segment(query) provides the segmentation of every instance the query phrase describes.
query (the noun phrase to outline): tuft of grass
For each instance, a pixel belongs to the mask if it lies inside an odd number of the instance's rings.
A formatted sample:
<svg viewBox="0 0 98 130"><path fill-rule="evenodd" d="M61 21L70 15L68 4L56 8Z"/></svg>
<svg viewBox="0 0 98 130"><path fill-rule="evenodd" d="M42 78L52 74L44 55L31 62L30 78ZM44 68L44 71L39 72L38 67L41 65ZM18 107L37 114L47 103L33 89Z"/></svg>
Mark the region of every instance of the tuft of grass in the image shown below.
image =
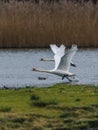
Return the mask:
<svg viewBox="0 0 98 130"><path fill-rule="evenodd" d="M74 101L79 102L81 100L78 98Z"/></svg>
<svg viewBox="0 0 98 130"><path fill-rule="evenodd" d="M20 124L24 123L25 119L26 118L21 117L17 117L19 118L12 119L12 122L17 123L22 123Z"/></svg>
<svg viewBox="0 0 98 130"><path fill-rule="evenodd" d="M7 106L1 106L0 108L0 112L11 112L12 108L13 107Z"/></svg>
<svg viewBox="0 0 98 130"><path fill-rule="evenodd" d="M51 106L56 105L57 105L57 102L55 101L35 101L34 103L33 101L33 106L40 107L47 107L53 105Z"/></svg>
<svg viewBox="0 0 98 130"><path fill-rule="evenodd" d="M87 122L91 128L93 128L96 127L94 128L98 127L98 119L94 119L92 120L88 120Z"/></svg>
<svg viewBox="0 0 98 130"><path fill-rule="evenodd" d="M30 99L33 100L39 100L39 96L32 94L34 95L31 95Z"/></svg>
<svg viewBox="0 0 98 130"><path fill-rule="evenodd" d="M77 117L79 115L77 113L73 112L63 112L60 116L60 118L64 118L71 117Z"/></svg>

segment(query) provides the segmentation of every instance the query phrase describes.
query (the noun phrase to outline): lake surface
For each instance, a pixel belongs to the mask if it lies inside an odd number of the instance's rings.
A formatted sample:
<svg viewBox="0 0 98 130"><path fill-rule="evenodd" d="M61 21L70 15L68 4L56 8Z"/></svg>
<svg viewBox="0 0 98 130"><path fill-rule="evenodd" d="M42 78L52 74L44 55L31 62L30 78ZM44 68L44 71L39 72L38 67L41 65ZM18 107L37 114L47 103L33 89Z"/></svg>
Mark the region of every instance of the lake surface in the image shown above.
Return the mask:
<svg viewBox="0 0 98 130"><path fill-rule="evenodd" d="M37 68L50 69L54 68L54 62L43 62L39 60L43 57L44 59L45 57L49 58L53 58L53 54L50 49L28 49L20 50L22 49L12 50L8 50L4 49L6 50L0 50L0 88L5 87L3 86L10 87L16 87L35 86L45 86L52 85L58 83L68 83L68 80L66 79L62 80L61 77L54 75L45 73L35 72L32 71L32 68ZM78 49L77 53L76 54L73 58L73 64L74 62L77 66L76 68L71 66L70 71L76 74L78 76L75 78L79 80L78 84L90 84L97 85L98 83L98 49ZM45 80L39 80L38 77L44 77L47 79Z"/></svg>

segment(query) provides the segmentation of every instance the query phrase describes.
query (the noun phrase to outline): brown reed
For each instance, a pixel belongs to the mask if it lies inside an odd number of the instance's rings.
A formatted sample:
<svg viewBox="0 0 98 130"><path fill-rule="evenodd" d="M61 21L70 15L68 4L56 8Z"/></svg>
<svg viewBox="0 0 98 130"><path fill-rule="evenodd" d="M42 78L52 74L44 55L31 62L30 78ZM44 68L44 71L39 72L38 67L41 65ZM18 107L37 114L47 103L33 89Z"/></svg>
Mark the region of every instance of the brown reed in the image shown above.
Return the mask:
<svg viewBox="0 0 98 130"><path fill-rule="evenodd" d="M73 4L75 3L69 2L67 4L66 0L58 4L58 3L51 4L47 3L44 3L43 1L38 4L37 4L33 2L21 2L11 1L8 3L0 3L0 47L3 48L7 48L11 47L11 48L15 47L19 48L36 47L48 47L50 43L55 43L59 44L63 43L67 46L69 46L73 43L75 43L80 47L98 47L98 4L94 5L91 2L79 4L79 3Z"/></svg>

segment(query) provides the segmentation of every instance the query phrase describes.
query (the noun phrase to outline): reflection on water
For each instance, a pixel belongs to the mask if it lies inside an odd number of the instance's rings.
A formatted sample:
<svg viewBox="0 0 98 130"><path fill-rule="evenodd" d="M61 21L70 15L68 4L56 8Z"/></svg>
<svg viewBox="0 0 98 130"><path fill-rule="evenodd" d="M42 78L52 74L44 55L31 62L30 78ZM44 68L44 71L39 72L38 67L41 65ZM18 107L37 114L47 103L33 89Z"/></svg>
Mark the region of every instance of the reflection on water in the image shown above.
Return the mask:
<svg viewBox="0 0 98 130"><path fill-rule="evenodd" d="M61 80L61 77L50 74L44 73L34 72L33 73L32 68L36 67L38 68L51 69L54 67L54 63L52 62L44 62L40 61L40 58L45 57L49 58L50 56L52 59L53 55L53 54L50 49L28 49L24 50L0 50L0 87L5 87L3 86L12 87L23 87L31 85L32 86L45 86L63 82L68 83L67 79ZM94 85L98 84L98 49L94 49L92 50L87 49L85 50L78 50L76 54L73 59L73 62L78 66L75 68L73 67L69 70L77 75L77 79L79 79L79 84L94 84ZM44 77L47 79L39 79L39 77L45 78Z"/></svg>

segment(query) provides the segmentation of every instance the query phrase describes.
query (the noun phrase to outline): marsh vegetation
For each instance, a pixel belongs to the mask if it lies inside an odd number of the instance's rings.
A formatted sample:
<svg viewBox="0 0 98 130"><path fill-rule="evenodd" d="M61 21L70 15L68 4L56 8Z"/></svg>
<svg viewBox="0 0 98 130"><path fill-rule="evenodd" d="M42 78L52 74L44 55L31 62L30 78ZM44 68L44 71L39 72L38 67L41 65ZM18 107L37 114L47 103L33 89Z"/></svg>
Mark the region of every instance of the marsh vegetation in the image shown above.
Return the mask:
<svg viewBox="0 0 98 130"><path fill-rule="evenodd" d="M0 5L0 47L19 47L17 48L26 47L48 47L50 43L55 43L60 44L65 42L66 46L70 46L72 43L76 43L78 46L83 47L97 47L98 45L98 4L95 5L91 2L90 1L86 3L84 1L82 4L64 1L57 2L51 3L49 3L42 1L37 4L35 2L27 1L19 1L21 2L15 1L11 1L7 2L1 2Z"/></svg>

